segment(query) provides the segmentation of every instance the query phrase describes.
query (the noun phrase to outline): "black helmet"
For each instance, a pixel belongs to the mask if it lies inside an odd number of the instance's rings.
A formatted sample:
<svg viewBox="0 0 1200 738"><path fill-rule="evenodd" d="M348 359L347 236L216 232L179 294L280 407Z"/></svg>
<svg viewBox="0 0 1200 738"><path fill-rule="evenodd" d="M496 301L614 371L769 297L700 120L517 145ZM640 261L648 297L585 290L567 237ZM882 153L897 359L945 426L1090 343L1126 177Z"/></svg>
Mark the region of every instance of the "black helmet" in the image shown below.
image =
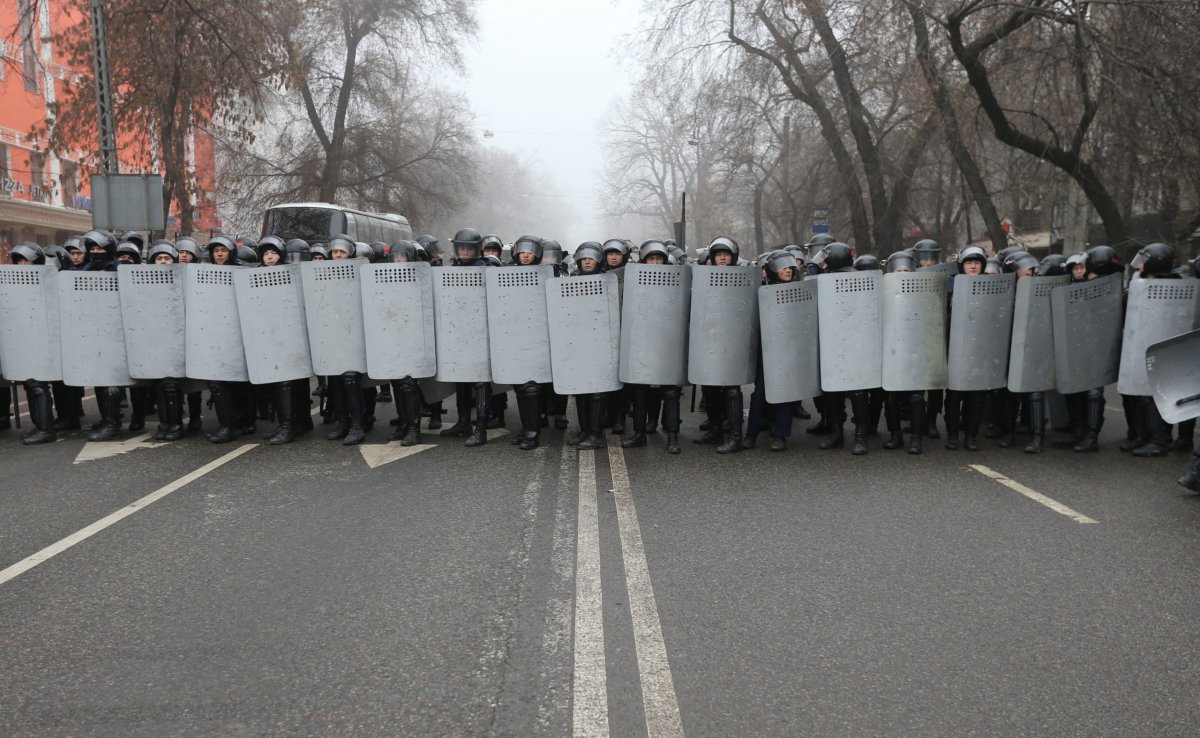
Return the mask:
<svg viewBox="0 0 1200 738"><path fill-rule="evenodd" d="M895 273L905 271L911 272L916 270L918 265L913 254L908 251L897 251L887 257L885 264L887 273Z"/></svg>
<svg viewBox="0 0 1200 738"><path fill-rule="evenodd" d="M511 248L512 263L519 264L518 255L522 253L529 253L533 255L533 264L540 264L543 254L543 242L539 237L530 235L523 235L514 242Z"/></svg>
<svg viewBox="0 0 1200 738"><path fill-rule="evenodd" d="M325 243L318 242L310 245L309 250L310 260L314 260L318 256L322 259L329 259L330 257L328 248Z"/></svg>
<svg viewBox="0 0 1200 738"><path fill-rule="evenodd" d="M503 239L494 234L484 234L481 240L481 246L486 256L486 251L489 249L494 249L503 253L504 244Z"/></svg>
<svg viewBox="0 0 1200 738"><path fill-rule="evenodd" d="M992 256L987 258L983 269L984 274L997 275L1003 273L1003 267L1001 261L998 256Z"/></svg>
<svg viewBox="0 0 1200 738"><path fill-rule="evenodd" d="M260 260L258 255L253 247L246 245L237 246L236 255L238 264L258 264Z"/></svg>
<svg viewBox="0 0 1200 738"><path fill-rule="evenodd" d="M130 230L122 235L120 241L133 243L139 250L139 253L145 247L147 239L145 235L142 232Z"/></svg>
<svg viewBox="0 0 1200 738"><path fill-rule="evenodd" d="M580 244L575 250L573 254L573 260L579 273L597 273L603 270L604 253L601 244L595 241L588 241ZM595 260L598 265L595 272L583 272L582 263L583 258L590 258Z"/></svg>
<svg viewBox="0 0 1200 738"><path fill-rule="evenodd" d="M780 272L785 269L790 268L793 270L789 281L794 281L797 277L799 266L794 256L789 252L785 250L776 250L767 253L764 265L767 273L768 282L772 284L781 283Z"/></svg>
<svg viewBox="0 0 1200 738"><path fill-rule="evenodd" d="M285 245L285 261L288 263L297 263L311 261L311 251L308 243L304 239L295 238L287 241Z"/></svg>
<svg viewBox="0 0 1200 738"><path fill-rule="evenodd" d="M1003 268L1006 273L1016 273L1022 270L1031 269L1036 273L1039 265L1037 258L1025 251L1019 250L1006 257L1002 263Z"/></svg>
<svg viewBox="0 0 1200 738"><path fill-rule="evenodd" d="M409 240L400 240L393 243L389 250L389 261L396 263L413 263L419 261L418 248L420 248L418 244Z"/></svg>
<svg viewBox="0 0 1200 738"><path fill-rule="evenodd" d="M658 254L664 257L664 264L670 263L671 251L665 243L661 241L652 239L643 242L639 248L639 258L641 263L646 263L647 257L653 254Z"/></svg>
<svg viewBox="0 0 1200 738"><path fill-rule="evenodd" d="M483 237L476 229L470 228L463 228L456 232L452 238L452 242L455 251L454 258L459 259L459 249L470 249L469 256L461 258L472 259L478 259L482 257L482 245Z"/></svg>
<svg viewBox="0 0 1200 738"><path fill-rule="evenodd" d="M18 244L11 249L9 256L11 263L16 264L19 257L25 263L33 265L45 265L45 254L42 248L36 243L27 241Z"/></svg>
<svg viewBox="0 0 1200 738"><path fill-rule="evenodd" d="M542 252L539 264L560 265L563 261L563 251L560 243L555 240L547 239L541 242Z"/></svg>
<svg viewBox="0 0 1200 738"><path fill-rule="evenodd" d="M50 245L43 250L46 263L56 267L61 271L72 269L73 264L71 260L70 255L65 248L55 245Z"/></svg>
<svg viewBox="0 0 1200 738"><path fill-rule="evenodd" d="M985 266L988 259L988 255L983 247L976 245L969 245L961 249L957 257L958 264L962 265L971 260L975 260L979 261Z"/></svg>
<svg viewBox="0 0 1200 738"><path fill-rule="evenodd" d="M1194 260L1192 264L1193 276L1200 278L1200 254Z"/></svg>
<svg viewBox="0 0 1200 738"><path fill-rule="evenodd" d="M354 244L354 258L360 258L369 261L373 260L374 252L371 246L364 242L355 241Z"/></svg>
<svg viewBox="0 0 1200 738"><path fill-rule="evenodd" d="M731 238L723 236L718 236L710 242L707 252L710 263L717 252L723 251L731 254L734 264L737 263L739 256L739 247L736 241Z"/></svg>
<svg viewBox="0 0 1200 738"><path fill-rule="evenodd" d="M147 254L147 262L153 264L156 256L160 254L168 254L172 259L172 261L178 263L179 259L179 254L178 250L174 244L168 240L164 239L160 239L152 245Z"/></svg>
<svg viewBox="0 0 1200 738"><path fill-rule="evenodd" d="M1174 249L1165 243L1158 242L1142 247L1130 262L1130 266L1144 276L1162 276L1170 273L1176 267L1176 257Z"/></svg>
<svg viewBox="0 0 1200 738"><path fill-rule="evenodd" d="M354 241L343 233L332 237L327 245L327 250L328 258L333 258L334 251L342 251L347 254L347 258L354 258L356 254L356 246Z"/></svg>
<svg viewBox="0 0 1200 738"><path fill-rule="evenodd" d="M240 235L235 237L235 243L238 248L247 247L253 250L257 249L258 242L254 237L248 236L242 236ZM257 254L255 254L255 255L257 259Z"/></svg>
<svg viewBox="0 0 1200 738"><path fill-rule="evenodd" d="M619 266L625 265L629 259L629 244L623 239L612 238L605 241L602 246L602 250L605 256L605 262L607 267L607 255L611 253L619 253L622 258Z"/></svg>
<svg viewBox="0 0 1200 738"><path fill-rule="evenodd" d="M142 263L142 258L140 248L134 243L126 241L122 241L117 245L115 253L118 258L123 255L127 255L131 258L133 263L138 264Z"/></svg>
<svg viewBox="0 0 1200 738"><path fill-rule="evenodd" d="M677 245L672 243L664 242L664 244L667 248L670 256L674 257L677 261L677 263L682 263L686 261L686 251Z"/></svg>
<svg viewBox="0 0 1200 738"><path fill-rule="evenodd" d="M940 261L941 247L937 242L931 239L921 239L914 244L912 248L912 253L918 262L925 261Z"/></svg>
<svg viewBox="0 0 1200 738"><path fill-rule="evenodd" d="M192 254L195 260L198 262L201 256L201 251L198 243L193 237L182 237L177 239L174 245L178 253L188 252Z"/></svg>
<svg viewBox="0 0 1200 738"><path fill-rule="evenodd" d="M823 248L836 241L832 234L826 233L819 233L813 235L805 245L809 255L811 255L817 250Z"/></svg>
<svg viewBox="0 0 1200 738"><path fill-rule="evenodd" d="M1022 251L1021 247L1017 246L1007 246L996 253L996 256L1002 264L1011 254Z"/></svg>
<svg viewBox="0 0 1200 738"><path fill-rule="evenodd" d="M418 261L424 262L428 263L432 261L430 255L420 243L413 241L416 252L416 257Z"/></svg>
<svg viewBox="0 0 1200 738"><path fill-rule="evenodd" d="M1124 272L1123 263L1117 251L1108 245L1096 245L1086 251L1085 263L1087 272L1101 277Z"/></svg>
<svg viewBox="0 0 1200 738"><path fill-rule="evenodd" d="M284 241L280 238L273 235L264 237L258 244L256 255L257 259L261 262L263 253L267 251L273 251L277 253L282 261L286 251L286 247Z"/></svg>
<svg viewBox="0 0 1200 738"><path fill-rule="evenodd" d="M1082 252L1076 252L1066 257L1065 262L1065 266L1069 273L1072 268L1076 265L1086 265L1086 253L1081 251Z"/></svg>
<svg viewBox="0 0 1200 738"><path fill-rule="evenodd" d="M1061 254L1050 254L1042 259L1038 271L1041 276L1061 276L1068 274L1066 263L1066 256Z"/></svg>
<svg viewBox="0 0 1200 738"><path fill-rule="evenodd" d="M853 263L853 266L856 271L883 271L883 266L875 255L865 254L856 258Z"/></svg>
<svg viewBox="0 0 1200 738"><path fill-rule="evenodd" d="M438 239L431 235L426 234L416 238L416 243L424 248L425 251L430 254L436 254L440 253L440 245Z"/></svg>
<svg viewBox="0 0 1200 738"><path fill-rule="evenodd" d="M91 254L93 248L102 248L105 252L103 255L89 256L89 260L93 262L102 262L112 260L115 256L116 243L112 235L106 231L100 230L91 230L83 235L83 248Z"/></svg>
<svg viewBox="0 0 1200 738"><path fill-rule="evenodd" d="M83 237L80 235L72 235L65 240L63 247L67 252L76 251L82 251L87 252L83 244Z"/></svg>
<svg viewBox="0 0 1200 738"><path fill-rule="evenodd" d="M390 244L380 241L370 242L369 247L372 253L368 257L371 263L381 263L389 261Z"/></svg>
<svg viewBox="0 0 1200 738"><path fill-rule="evenodd" d="M832 242L821 247L812 261L820 266L827 272L847 271L853 269L854 251L849 245L841 242Z"/></svg>

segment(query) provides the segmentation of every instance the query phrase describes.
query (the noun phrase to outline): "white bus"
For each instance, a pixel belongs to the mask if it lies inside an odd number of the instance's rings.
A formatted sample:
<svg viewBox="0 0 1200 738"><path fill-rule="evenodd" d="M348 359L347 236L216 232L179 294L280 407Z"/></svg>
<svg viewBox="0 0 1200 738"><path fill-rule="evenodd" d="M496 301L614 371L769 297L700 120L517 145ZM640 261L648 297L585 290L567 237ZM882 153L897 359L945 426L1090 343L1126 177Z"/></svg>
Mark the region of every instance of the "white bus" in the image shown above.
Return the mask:
<svg viewBox="0 0 1200 738"><path fill-rule="evenodd" d="M328 242L333 235L344 234L354 240L366 243L381 242L390 244L396 241L412 239L412 229L406 218L395 214L368 213L327 203L287 203L270 207L264 215L261 237L273 235L286 240L299 238L311 243Z"/></svg>

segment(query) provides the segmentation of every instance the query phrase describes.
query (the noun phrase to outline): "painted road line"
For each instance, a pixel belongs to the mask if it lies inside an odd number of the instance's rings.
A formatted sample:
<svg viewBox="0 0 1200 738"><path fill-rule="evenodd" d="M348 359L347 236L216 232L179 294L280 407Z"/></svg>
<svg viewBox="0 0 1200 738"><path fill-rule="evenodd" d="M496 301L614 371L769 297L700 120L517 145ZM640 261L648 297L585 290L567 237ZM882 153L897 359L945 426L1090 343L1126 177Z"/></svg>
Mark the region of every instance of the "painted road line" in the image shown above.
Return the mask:
<svg viewBox="0 0 1200 738"><path fill-rule="evenodd" d="M538 706L538 734L551 735L562 730L561 726L568 722L571 700L572 618L573 614L575 542L571 479L572 463L575 453L572 447L562 444L557 485L551 557L551 584L546 603L541 647L543 656L542 671L546 676Z"/></svg>
<svg viewBox="0 0 1200 738"><path fill-rule="evenodd" d="M684 732L658 613L626 465L621 447L615 444L608 447L608 451L629 600L648 736L652 738L683 736Z"/></svg>
<svg viewBox="0 0 1200 738"><path fill-rule="evenodd" d="M125 507L24 559L0 571L0 586L14 578L111 526L123 519L148 506L255 448L259 444L246 444L147 495Z"/></svg>
<svg viewBox="0 0 1200 738"><path fill-rule="evenodd" d="M972 464L970 468L1051 509L1082 524L1097 524L1098 521L1080 513L1065 505L995 471L986 466Z"/></svg>
<svg viewBox="0 0 1200 738"><path fill-rule="evenodd" d="M609 732L599 543L598 495L594 451L579 451L578 490L578 511L574 637L574 667L572 711L573 735L578 736L607 737Z"/></svg>

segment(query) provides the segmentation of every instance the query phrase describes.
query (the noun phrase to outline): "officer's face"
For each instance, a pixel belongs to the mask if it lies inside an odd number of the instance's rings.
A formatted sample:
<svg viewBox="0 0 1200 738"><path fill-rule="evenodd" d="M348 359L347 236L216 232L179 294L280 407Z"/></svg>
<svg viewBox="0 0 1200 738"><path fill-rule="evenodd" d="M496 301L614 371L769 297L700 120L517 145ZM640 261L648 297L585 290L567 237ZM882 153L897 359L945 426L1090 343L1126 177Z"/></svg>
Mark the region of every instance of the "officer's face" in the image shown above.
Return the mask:
<svg viewBox="0 0 1200 738"><path fill-rule="evenodd" d="M778 273L778 277L781 282L791 282L795 276L795 269L789 266L781 268Z"/></svg>
<svg viewBox="0 0 1200 738"><path fill-rule="evenodd" d="M187 251L180 251L180 263L193 263L195 260L195 256L191 252Z"/></svg>
<svg viewBox="0 0 1200 738"><path fill-rule="evenodd" d="M155 255L153 263L157 265L167 264L167 265L175 263L170 255L165 253L160 253Z"/></svg>
<svg viewBox="0 0 1200 738"><path fill-rule="evenodd" d="M1077 263L1072 265L1071 270L1071 275L1074 280L1079 281L1083 280L1086 272L1086 266L1082 263Z"/></svg>
<svg viewBox="0 0 1200 738"><path fill-rule="evenodd" d="M535 255L531 252L520 252L517 257L519 265L532 265L535 259Z"/></svg>
<svg viewBox="0 0 1200 738"><path fill-rule="evenodd" d="M661 265L666 263L666 259L662 254L656 253L652 253L647 256L643 263L655 265Z"/></svg>
<svg viewBox="0 0 1200 738"><path fill-rule="evenodd" d="M724 251L719 251L712 257L713 263L717 266L727 266L733 264L733 256L730 252Z"/></svg>
<svg viewBox="0 0 1200 738"><path fill-rule="evenodd" d="M924 267L935 265L939 262L937 256L931 257L922 256L919 260L919 266Z"/></svg>
<svg viewBox="0 0 1200 738"><path fill-rule="evenodd" d="M473 246L456 246L455 251L457 258L461 260L467 260L474 259L477 254Z"/></svg>
<svg viewBox="0 0 1200 738"><path fill-rule="evenodd" d="M497 258L500 258L502 254L502 249L494 246L490 246L485 248L483 252L485 256L493 256Z"/></svg>
<svg viewBox="0 0 1200 738"><path fill-rule="evenodd" d="M906 266L901 266L894 269L892 273L908 273L912 272L912 269Z"/></svg>
<svg viewBox="0 0 1200 738"><path fill-rule="evenodd" d="M350 253L340 248L330 251L330 257L334 260L345 260L350 258Z"/></svg>
<svg viewBox="0 0 1200 738"><path fill-rule="evenodd" d="M611 251L606 253L605 259L608 266L613 267L620 266L623 260L623 255L619 252L615 251Z"/></svg>
<svg viewBox="0 0 1200 738"><path fill-rule="evenodd" d="M87 254L81 250L76 249L69 251L69 256L73 265L78 266L84 263Z"/></svg>
<svg viewBox="0 0 1200 738"><path fill-rule="evenodd" d="M394 263L407 263L409 258L403 253L398 253L393 256L392 261Z"/></svg>
<svg viewBox="0 0 1200 738"><path fill-rule="evenodd" d="M117 262L124 264L131 264L135 263L132 255L126 253L122 253L117 256Z"/></svg>
<svg viewBox="0 0 1200 738"><path fill-rule="evenodd" d="M582 257L579 262L580 269L585 272L593 272L600 266L598 261L589 257Z"/></svg>
<svg viewBox="0 0 1200 738"><path fill-rule="evenodd" d="M89 248L89 255L93 255L102 256L106 255L106 250L101 246L94 246Z"/></svg>
<svg viewBox="0 0 1200 738"><path fill-rule="evenodd" d="M218 245L211 248L211 253L212 263L218 265L224 265L229 261L230 251L226 246Z"/></svg>
<svg viewBox="0 0 1200 738"><path fill-rule="evenodd" d="M17 254L10 254L10 260L11 264L16 265L22 265L28 263L24 257Z"/></svg>
<svg viewBox="0 0 1200 738"><path fill-rule="evenodd" d="M1017 270L1016 274L1018 278L1023 278L1033 276L1034 272L1034 268L1030 267Z"/></svg>
<svg viewBox="0 0 1200 738"><path fill-rule="evenodd" d="M312 254L312 261L321 261L326 260L326 256L320 253Z"/></svg>
<svg viewBox="0 0 1200 738"><path fill-rule="evenodd" d="M982 273L983 269L983 263L976 259L971 259L963 262L963 273L967 275L978 275Z"/></svg>
<svg viewBox="0 0 1200 738"><path fill-rule="evenodd" d="M269 249L264 251L260 257L261 263L265 266L272 266L278 264L280 260L280 256L278 252Z"/></svg>

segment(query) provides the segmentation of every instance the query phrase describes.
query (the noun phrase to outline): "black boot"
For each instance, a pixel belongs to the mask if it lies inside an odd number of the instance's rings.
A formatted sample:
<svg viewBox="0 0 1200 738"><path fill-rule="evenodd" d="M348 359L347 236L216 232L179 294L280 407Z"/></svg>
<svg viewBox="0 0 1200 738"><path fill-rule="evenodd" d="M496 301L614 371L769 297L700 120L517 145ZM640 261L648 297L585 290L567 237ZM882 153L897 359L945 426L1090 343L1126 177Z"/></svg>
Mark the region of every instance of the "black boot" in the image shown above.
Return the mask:
<svg viewBox="0 0 1200 738"><path fill-rule="evenodd" d="M703 390L702 395L712 394L716 395L705 403L706 422L699 426L702 433L700 437L693 439L693 443L702 445L719 444L722 440L722 428L724 420L719 392L717 388Z"/></svg>
<svg viewBox="0 0 1200 738"><path fill-rule="evenodd" d="M333 419L337 424L337 428L327 433L326 439L331 441L342 440L347 436L350 426L350 421L343 382L340 377L333 376L327 379L325 388L327 408Z"/></svg>
<svg viewBox="0 0 1200 738"><path fill-rule="evenodd" d="M474 430L464 443L465 447L478 447L487 443L487 430L488 424L487 415L488 405L490 398L490 386L487 382L474 385L477 416Z"/></svg>
<svg viewBox="0 0 1200 738"><path fill-rule="evenodd" d="M840 448L844 447L844 428L841 422L831 428L829 435L818 443L818 448L824 450Z"/></svg>
<svg viewBox="0 0 1200 738"><path fill-rule="evenodd" d="M30 416L34 429L29 433L22 437L22 444L27 445L36 445L48 443L53 443L56 439L56 434L53 428L53 408L49 386L46 382L32 381L25 383L26 394L29 406Z"/></svg>
<svg viewBox="0 0 1200 738"><path fill-rule="evenodd" d="M203 401L202 392L192 392L187 394L188 416L188 421L186 429L188 433L201 432L203 423L202 412Z"/></svg>
<svg viewBox="0 0 1200 738"><path fill-rule="evenodd" d="M1130 452L1147 444L1149 440L1149 433L1145 423L1144 414L1141 409L1140 398L1122 395L1123 406L1127 422L1127 432L1126 439L1118 447L1121 452Z"/></svg>
<svg viewBox="0 0 1200 738"><path fill-rule="evenodd" d="M663 428L667 434L667 452L671 454L678 454L682 451L679 446L680 412L680 389L676 387L664 387L662 391L663 405L662 420Z"/></svg>
<svg viewBox="0 0 1200 738"><path fill-rule="evenodd" d="M576 401L579 406L579 417L581 429L581 435L577 447L582 450L597 449L604 446L603 423L603 395L594 394L585 397L577 397ZM583 404L579 405L581 399Z"/></svg>
<svg viewBox="0 0 1200 738"><path fill-rule="evenodd" d="M852 449L852 455L865 455L868 451L867 439L869 416L869 401L867 391L857 391L851 394L852 411L854 416L853 420L855 428L854 435L854 445ZM914 433L920 433L920 426L914 426Z"/></svg>
<svg viewBox="0 0 1200 738"><path fill-rule="evenodd" d="M414 379L409 384L405 385L401 394L396 395L397 406L404 408L404 416L409 424L407 432L401 441L401 446L411 446L418 445L421 441L420 423L421 397L419 386Z"/></svg>
<svg viewBox="0 0 1200 738"><path fill-rule="evenodd" d="M437 430L441 428L442 424L441 418L444 412L442 402L438 401L429 405L429 419L427 427L430 430Z"/></svg>
<svg viewBox="0 0 1200 738"><path fill-rule="evenodd" d="M804 409L802 401L798 401L793 410L793 417L799 419L807 420L811 418L811 415Z"/></svg>
<svg viewBox="0 0 1200 738"><path fill-rule="evenodd" d="M1180 485L1189 490L1195 492L1200 492L1200 454L1194 454L1192 463L1187 472L1177 481Z"/></svg>
<svg viewBox="0 0 1200 738"><path fill-rule="evenodd" d="M159 397L159 417L165 430L160 438L165 441L176 441L181 439L183 434L182 396L180 380L173 378L167 378L160 381L159 385L162 391Z"/></svg>
<svg viewBox="0 0 1200 738"><path fill-rule="evenodd" d="M1160 457L1168 455L1171 443L1171 426L1164 421L1158 411L1152 397L1147 396L1138 398L1142 405L1143 426L1147 432L1147 441L1144 445L1133 450L1132 455L1139 457Z"/></svg>
<svg viewBox="0 0 1200 738"><path fill-rule="evenodd" d="M130 387L129 392L131 411L131 415L128 430L131 432L139 432L145 429L145 420L146 410L148 403L147 388L143 387Z"/></svg>
<svg viewBox="0 0 1200 738"><path fill-rule="evenodd" d="M980 450L977 440L977 436L982 423L986 400L986 395L982 392L971 392L966 403L966 420L963 445L964 450L975 452Z"/></svg>
<svg viewBox="0 0 1200 738"><path fill-rule="evenodd" d="M165 440L168 424L168 414L165 410L166 405L165 394L165 382L168 380L160 380L155 382L154 389L156 405L157 405L159 422L156 431L153 436L153 440Z"/></svg>
<svg viewBox="0 0 1200 738"><path fill-rule="evenodd" d="M923 436L929 433L923 434L920 429L928 429L926 418L926 401L923 393L917 392L912 394L910 405L910 410L914 431L910 436L908 452L914 455L918 455L922 453ZM935 434L930 437L937 438ZM936 428L933 429L936 434Z"/></svg>
<svg viewBox="0 0 1200 738"><path fill-rule="evenodd" d="M445 437L467 437L472 433L471 418L471 409L473 405L472 385L468 383L457 383L455 390L456 406L458 414L458 418L452 426L441 431L440 436Z"/></svg>
<svg viewBox="0 0 1200 738"><path fill-rule="evenodd" d="M947 391L944 409L946 429L946 440L944 447L948 450L959 450L960 416L963 398L956 392Z"/></svg>
<svg viewBox="0 0 1200 738"><path fill-rule="evenodd" d="M1045 394L1041 392L1035 392L1030 394L1029 407L1030 424L1033 436L1024 449L1025 452L1037 454L1043 451L1044 432L1046 424L1046 407Z"/></svg>
<svg viewBox="0 0 1200 738"><path fill-rule="evenodd" d="M234 399L229 384L225 382L210 382L210 396L218 419L219 429L206 435L207 440L213 443L221 444L230 442L238 438L239 434L236 429L237 421L237 414Z"/></svg>
<svg viewBox="0 0 1200 738"><path fill-rule="evenodd" d="M657 433L661 415L662 407L662 401L661 390L651 391L648 387L646 390L646 434L653 434ZM637 413L636 405L633 412Z"/></svg>
<svg viewBox="0 0 1200 738"><path fill-rule="evenodd" d="M903 437L899 415L898 394L889 391L884 398L884 410L885 422L890 436L883 444L884 450L893 450L901 448L903 444Z"/></svg>
<svg viewBox="0 0 1200 738"><path fill-rule="evenodd" d="M743 394L740 387L731 387L724 390L723 401L726 429L724 440L717 448L717 452L723 454L737 453L741 449L743 425Z"/></svg>
<svg viewBox="0 0 1200 738"><path fill-rule="evenodd" d="M362 373L352 372L342 375L342 393L349 425L346 435L342 440L342 445L346 446L359 445L365 438L365 404L362 383Z"/></svg>
<svg viewBox="0 0 1200 738"><path fill-rule="evenodd" d="M268 440L270 445L283 445L293 442L297 436L294 426L296 403L295 393L291 382L280 382L275 389L274 405L280 424Z"/></svg>
<svg viewBox="0 0 1200 738"><path fill-rule="evenodd" d="M88 441L108 441L120 435L120 406L123 390L119 387L98 387L95 389L97 402L101 413L101 420L98 428L88 436Z"/></svg>
<svg viewBox="0 0 1200 738"><path fill-rule="evenodd" d="M622 448L643 447L647 445L646 433L647 429L648 400L647 396L648 387L638 385L634 390L632 413L632 419L633 433L622 439L621 444Z"/></svg>
<svg viewBox="0 0 1200 738"><path fill-rule="evenodd" d="M541 388L538 384L531 382L516 389L516 399L522 428L517 445L520 450L533 450L539 446L541 421Z"/></svg>
<svg viewBox="0 0 1200 738"><path fill-rule="evenodd" d="M1106 407L1106 401L1102 389L1088 391L1086 402L1086 431L1078 443L1073 447L1073 451L1083 453L1099 451L1098 438L1104 423L1104 415Z"/></svg>
<svg viewBox="0 0 1200 738"><path fill-rule="evenodd" d="M1178 436L1172 446L1172 450L1184 452L1192 452L1195 443L1194 439L1196 420L1197 419L1193 418L1178 424Z"/></svg>

